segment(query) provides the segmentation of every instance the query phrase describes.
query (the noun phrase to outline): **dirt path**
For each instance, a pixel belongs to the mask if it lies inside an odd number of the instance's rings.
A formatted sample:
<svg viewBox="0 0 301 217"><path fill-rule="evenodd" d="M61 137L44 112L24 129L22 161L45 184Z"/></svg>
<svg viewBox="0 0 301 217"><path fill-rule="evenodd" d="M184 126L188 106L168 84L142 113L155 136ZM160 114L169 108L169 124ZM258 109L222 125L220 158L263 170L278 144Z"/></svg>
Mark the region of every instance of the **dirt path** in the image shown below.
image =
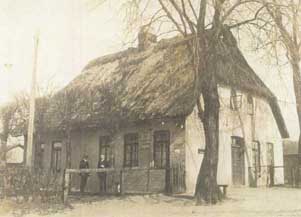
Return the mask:
<svg viewBox="0 0 301 217"><path fill-rule="evenodd" d="M301 216L301 189L277 188L236 188L234 189L229 189L229 199L221 203L214 206L195 206L193 200L186 198L179 198L169 197L162 195L156 195L117 197L109 197L105 198L95 197L88 197L80 199L71 199L72 209L68 208L63 210L59 210L55 213L47 214L42 216L61 217L73 217L77 216L102 217L165 217L173 216L178 217L200 216L213 217L258 217L262 216L277 217L283 216L290 217ZM24 215L30 217L39 216L36 212L30 214ZM11 213L4 216L13 216Z"/></svg>

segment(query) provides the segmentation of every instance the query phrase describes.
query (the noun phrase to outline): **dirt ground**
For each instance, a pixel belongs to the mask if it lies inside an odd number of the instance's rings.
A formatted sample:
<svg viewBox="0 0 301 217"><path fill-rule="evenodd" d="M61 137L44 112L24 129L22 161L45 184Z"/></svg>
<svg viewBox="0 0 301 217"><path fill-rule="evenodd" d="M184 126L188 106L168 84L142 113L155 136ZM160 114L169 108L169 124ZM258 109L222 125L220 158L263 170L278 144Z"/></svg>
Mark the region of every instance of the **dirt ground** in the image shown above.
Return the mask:
<svg viewBox="0 0 301 217"><path fill-rule="evenodd" d="M10 217L17 216L36 217L34 216L59 217L74 217L78 216L89 217L165 217L173 216L178 217L200 216L213 217L259 217L263 216L276 217L286 216L287 217L301 217L301 189L283 188L233 188L228 190L228 199L214 206L194 206L195 202L190 197L184 196L170 197L162 195L127 196L119 197L105 197L87 196L83 198L74 197L70 199L70 207L63 207L59 205L50 208L42 207L38 208L35 206L30 207L26 206L16 209L12 212L12 207L16 207L13 202L8 201L0 203L0 216Z"/></svg>

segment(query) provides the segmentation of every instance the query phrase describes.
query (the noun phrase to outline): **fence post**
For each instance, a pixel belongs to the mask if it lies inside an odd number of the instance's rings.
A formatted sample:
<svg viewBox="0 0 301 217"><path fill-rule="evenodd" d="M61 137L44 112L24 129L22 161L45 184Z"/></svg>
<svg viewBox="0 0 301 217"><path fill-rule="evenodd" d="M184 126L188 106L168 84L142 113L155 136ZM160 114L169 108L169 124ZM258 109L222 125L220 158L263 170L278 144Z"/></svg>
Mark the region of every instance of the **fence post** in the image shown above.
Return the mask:
<svg viewBox="0 0 301 217"><path fill-rule="evenodd" d="M64 171L63 186L63 202L66 203L67 203L69 190L70 179L70 175L68 171L67 170L66 168Z"/></svg>

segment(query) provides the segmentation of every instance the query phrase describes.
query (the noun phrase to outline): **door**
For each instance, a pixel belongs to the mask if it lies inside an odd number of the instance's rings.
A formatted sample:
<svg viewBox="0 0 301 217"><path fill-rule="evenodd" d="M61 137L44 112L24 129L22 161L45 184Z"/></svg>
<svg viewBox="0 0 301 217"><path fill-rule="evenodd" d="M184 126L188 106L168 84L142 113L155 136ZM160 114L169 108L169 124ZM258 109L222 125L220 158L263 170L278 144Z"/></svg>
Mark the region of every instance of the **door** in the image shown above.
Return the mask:
<svg viewBox="0 0 301 217"><path fill-rule="evenodd" d="M268 175L268 181L267 185L272 186L274 185L274 147L273 143L267 143L267 159Z"/></svg>
<svg viewBox="0 0 301 217"><path fill-rule="evenodd" d="M153 151L154 157L153 155L154 161L154 167L158 169L165 169L165 189L166 193L171 193L171 180L170 151L170 135L169 131L163 130L165 131L156 131L154 134L154 153Z"/></svg>
<svg viewBox="0 0 301 217"><path fill-rule="evenodd" d="M231 147L232 151L232 181L233 185L244 185L245 183L245 168L244 149L244 142L243 138L239 137L232 137L232 143Z"/></svg>
<svg viewBox="0 0 301 217"><path fill-rule="evenodd" d="M259 141L253 141L252 146L252 166L250 169L250 186L253 187L257 187L258 181L258 180L261 176L261 146Z"/></svg>

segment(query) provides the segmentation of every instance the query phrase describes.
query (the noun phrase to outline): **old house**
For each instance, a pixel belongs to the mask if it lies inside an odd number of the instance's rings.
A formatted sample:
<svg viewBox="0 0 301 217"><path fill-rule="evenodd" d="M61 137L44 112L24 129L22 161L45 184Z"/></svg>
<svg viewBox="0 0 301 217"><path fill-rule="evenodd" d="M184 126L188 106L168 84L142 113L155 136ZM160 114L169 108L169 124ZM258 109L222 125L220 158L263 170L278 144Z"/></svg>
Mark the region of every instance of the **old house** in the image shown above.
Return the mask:
<svg viewBox="0 0 301 217"><path fill-rule="evenodd" d="M122 181L123 192L161 192L168 189L174 192L194 192L196 179L204 154L205 144L203 128L196 107L196 101L193 97L194 73L191 54L187 47L187 40L177 37L157 42L154 36L150 37L145 33L139 36L139 47L98 58L90 62L76 78L61 91L78 92L72 104L72 114L69 113L69 125L63 124L63 117L58 115L65 108L55 108L55 96L53 100L53 106L48 113L51 117L48 122L49 128L36 145L40 151L39 166L62 174L66 166L66 126L70 127L71 155L71 168L78 168L80 160L85 153L89 155L90 168L96 168L100 153L104 155L113 171L107 175L107 192L114 191L115 185ZM235 40L230 32L225 32L220 45L220 58L217 64L220 69L218 73L220 104L220 139L218 177L218 183L230 185L265 186L271 183L284 184L283 169L277 166L283 166L282 138L289 136L276 98L251 68L238 48ZM91 174L87 187L90 192L97 192L99 188L97 174ZM72 190L79 189L78 175L72 175Z"/></svg>

